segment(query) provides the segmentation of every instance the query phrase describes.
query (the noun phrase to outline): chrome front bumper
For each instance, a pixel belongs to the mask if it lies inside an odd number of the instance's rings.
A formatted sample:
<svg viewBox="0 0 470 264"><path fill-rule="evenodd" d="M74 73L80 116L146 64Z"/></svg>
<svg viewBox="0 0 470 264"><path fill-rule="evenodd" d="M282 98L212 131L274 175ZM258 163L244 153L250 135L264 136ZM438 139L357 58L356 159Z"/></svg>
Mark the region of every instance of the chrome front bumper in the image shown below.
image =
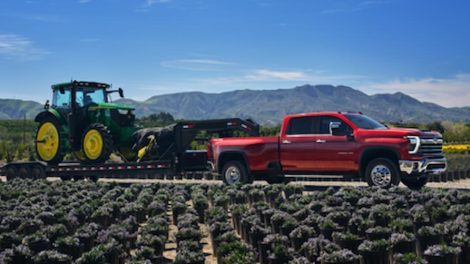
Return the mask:
<svg viewBox="0 0 470 264"><path fill-rule="evenodd" d="M399 166L401 171L409 175L414 174L440 174L446 171L447 166L447 162L445 158L438 159L426 159L418 161L406 160L399 160Z"/></svg>

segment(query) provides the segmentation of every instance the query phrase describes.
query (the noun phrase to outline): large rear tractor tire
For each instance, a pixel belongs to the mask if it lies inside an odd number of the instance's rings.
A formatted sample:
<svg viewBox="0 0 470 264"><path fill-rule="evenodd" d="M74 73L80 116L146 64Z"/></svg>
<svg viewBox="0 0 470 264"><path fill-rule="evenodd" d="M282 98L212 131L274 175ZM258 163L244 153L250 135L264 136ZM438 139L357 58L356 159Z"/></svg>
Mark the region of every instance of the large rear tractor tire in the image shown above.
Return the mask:
<svg viewBox="0 0 470 264"><path fill-rule="evenodd" d="M397 186L400 182L400 175L398 165L391 160L387 158L376 158L367 165L365 173L365 177L367 181L369 186L373 186L387 189L393 186Z"/></svg>
<svg viewBox="0 0 470 264"><path fill-rule="evenodd" d="M37 156L40 160L47 162L49 164L56 164L60 163L63 159L64 155L61 150L60 129L60 125L58 121L54 118L47 117L43 119L40 124L37 131L36 136L36 141L35 145Z"/></svg>
<svg viewBox="0 0 470 264"><path fill-rule="evenodd" d="M110 133L108 129L104 125L100 124L92 124L84 131L81 144L83 153L85 157L85 163L103 163L108 160L113 150L113 141Z"/></svg>
<svg viewBox="0 0 470 264"><path fill-rule="evenodd" d="M253 178L247 171L246 167L242 162L235 160L227 162L223 167L222 172L222 178L225 184L230 185L235 185L240 183L244 184L248 184L253 182Z"/></svg>

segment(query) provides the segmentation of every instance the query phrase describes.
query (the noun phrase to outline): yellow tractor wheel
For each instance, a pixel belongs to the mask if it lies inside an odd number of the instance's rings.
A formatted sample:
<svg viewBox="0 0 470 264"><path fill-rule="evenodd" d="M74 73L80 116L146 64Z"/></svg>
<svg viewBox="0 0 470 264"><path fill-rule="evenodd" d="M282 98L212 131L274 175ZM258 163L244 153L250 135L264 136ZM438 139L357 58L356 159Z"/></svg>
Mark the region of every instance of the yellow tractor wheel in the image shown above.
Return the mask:
<svg viewBox="0 0 470 264"><path fill-rule="evenodd" d="M51 164L57 164L61 162L63 158L63 154L61 153L60 136L60 127L59 123L55 120L51 118L45 118L40 124L37 131L36 138L36 152L39 159L43 161L47 162Z"/></svg>
<svg viewBox="0 0 470 264"><path fill-rule="evenodd" d="M104 125L98 124L91 124L85 131L82 138L82 151L84 155L86 162L91 163L102 163L109 159L109 157L112 152L113 148L113 144L112 139L110 133Z"/></svg>

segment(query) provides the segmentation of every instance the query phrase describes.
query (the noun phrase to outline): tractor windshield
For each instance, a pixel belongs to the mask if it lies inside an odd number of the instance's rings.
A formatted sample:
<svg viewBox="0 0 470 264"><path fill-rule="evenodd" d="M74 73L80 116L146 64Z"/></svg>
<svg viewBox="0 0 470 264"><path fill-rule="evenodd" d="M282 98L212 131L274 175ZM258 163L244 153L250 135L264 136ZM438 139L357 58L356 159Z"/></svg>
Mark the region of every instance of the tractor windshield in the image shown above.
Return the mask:
<svg viewBox="0 0 470 264"><path fill-rule="evenodd" d="M84 88L77 88L76 97L77 104L82 107L84 106L88 106L91 104L95 104L106 103L107 101L106 93L104 89L88 88L82 87Z"/></svg>

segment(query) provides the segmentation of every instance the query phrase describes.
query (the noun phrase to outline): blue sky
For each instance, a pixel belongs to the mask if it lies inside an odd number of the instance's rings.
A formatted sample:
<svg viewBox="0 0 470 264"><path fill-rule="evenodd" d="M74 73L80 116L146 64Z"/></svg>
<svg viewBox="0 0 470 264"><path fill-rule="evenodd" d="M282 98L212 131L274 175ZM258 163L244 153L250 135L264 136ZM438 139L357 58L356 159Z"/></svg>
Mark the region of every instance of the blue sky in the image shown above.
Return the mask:
<svg viewBox="0 0 470 264"><path fill-rule="evenodd" d="M0 5L0 98L28 99L43 102L50 97L50 84L73 79L103 81L126 89L126 97L142 100L154 95L186 91L220 92L241 89L266 89L289 88L307 83L347 85L370 94L404 92L424 101L434 102L447 106L470 106L470 1L404 0L290 0L38 0L1 0Z"/></svg>

